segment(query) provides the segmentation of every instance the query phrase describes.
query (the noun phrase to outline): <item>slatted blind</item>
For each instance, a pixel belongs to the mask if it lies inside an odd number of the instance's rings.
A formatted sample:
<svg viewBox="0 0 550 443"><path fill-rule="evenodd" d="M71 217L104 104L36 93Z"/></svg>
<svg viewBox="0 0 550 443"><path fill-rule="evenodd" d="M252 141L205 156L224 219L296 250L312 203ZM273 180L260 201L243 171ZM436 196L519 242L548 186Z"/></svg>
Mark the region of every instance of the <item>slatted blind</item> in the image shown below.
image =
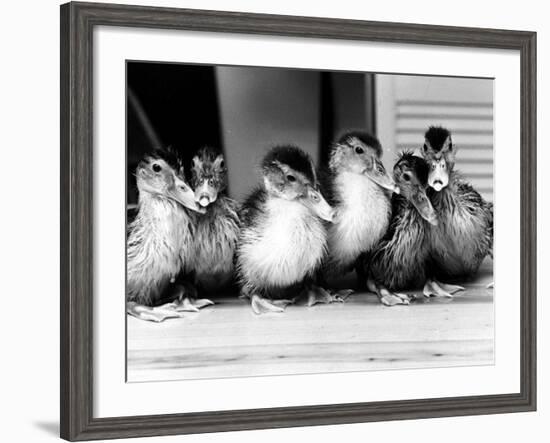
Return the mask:
<svg viewBox="0 0 550 443"><path fill-rule="evenodd" d="M377 79L377 102L380 104L377 115L378 132L383 144L397 151L404 149L417 149L422 146L424 133L430 125L441 125L451 130L454 144L457 148L456 167L469 182L489 201L493 201L493 80L483 79L469 79L379 75Z"/></svg>

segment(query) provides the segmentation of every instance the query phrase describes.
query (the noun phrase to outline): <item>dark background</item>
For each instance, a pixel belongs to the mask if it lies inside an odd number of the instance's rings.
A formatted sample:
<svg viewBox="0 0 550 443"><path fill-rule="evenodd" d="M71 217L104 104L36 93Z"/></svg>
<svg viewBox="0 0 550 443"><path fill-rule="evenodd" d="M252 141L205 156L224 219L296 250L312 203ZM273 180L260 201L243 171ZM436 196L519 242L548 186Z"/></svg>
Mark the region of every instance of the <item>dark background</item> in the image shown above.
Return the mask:
<svg viewBox="0 0 550 443"><path fill-rule="evenodd" d="M172 146L183 155L187 168L194 153L203 146L207 145L221 149L225 152L229 173L229 192L234 198L242 199L259 180L257 166L265 152L272 146L279 143L294 143L306 150L318 164L326 162L328 146L339 133L350 128L361 128L374 132L374 76L370 74L314 71L277 68L236 67L159 63L127 62L127 114L128 202L131 206L138 201L133 173L141 156L156 146Z"/></svg>

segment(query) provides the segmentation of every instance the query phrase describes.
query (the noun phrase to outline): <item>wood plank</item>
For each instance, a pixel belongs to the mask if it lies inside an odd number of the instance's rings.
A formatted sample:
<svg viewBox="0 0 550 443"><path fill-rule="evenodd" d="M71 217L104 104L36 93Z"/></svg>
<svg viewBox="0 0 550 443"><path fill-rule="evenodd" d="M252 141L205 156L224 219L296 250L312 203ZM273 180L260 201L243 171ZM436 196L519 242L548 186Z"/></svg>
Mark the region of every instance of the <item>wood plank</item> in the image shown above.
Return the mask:
<svg viewBox="0 0 550 443"><path fill-rule="evenodd" d="M426 299L417 291L410 292L418 296L418 300L408 306L385 307L379 304L375 296L364 293L353 294L345 304L319 305L310 308L303 306L289 306L285 313L257 316L253 314L248 303L226 293L216 298L217 305L205 309L199 313L188 313L185 318L166 321L158 325L128 317L128 380L132 382L154 380L189 379L331 372L489 364L493 362L494 313L493 308L493 290L486 289L486 284L492 280L492 264L488 259L474 281L466 284L466 293L451 300L437 299ZM349 286L349 281L343 280L337 284L343 287Z"/></svg>
<svg viewBox="0 0 550 443"><path fill-rule="evenodd" d="M134 382L156 380L193 379L300 374L393 369L405 369L493 364L494 352L492 339L479 340L424 341L343 343L293 344L278 347L268 346L262 344L243 346L236 348L227 347L197 348L189 349L185 348L173 349L171 353L156 349L151 349L146 352L131 353L129 359L132 369L129 380Z"/></svg>

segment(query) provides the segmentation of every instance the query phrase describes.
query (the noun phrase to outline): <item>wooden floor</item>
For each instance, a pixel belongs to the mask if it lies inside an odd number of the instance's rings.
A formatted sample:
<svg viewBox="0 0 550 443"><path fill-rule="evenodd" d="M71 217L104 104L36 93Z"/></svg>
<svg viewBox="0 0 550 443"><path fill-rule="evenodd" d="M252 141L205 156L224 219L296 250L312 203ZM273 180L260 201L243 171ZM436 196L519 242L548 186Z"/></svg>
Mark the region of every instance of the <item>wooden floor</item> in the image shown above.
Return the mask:
<svg viewBox="0 0 550 443"><path fill-rule="evenodd" d="M483 264L476 281L464 285L467 291L451 300L425 299L419 294L418 300L410 305L389 307L381 306L374 294L358 293L351 296L345 304L319 305L310 308L302 306L289 306L283 314L254 315L248 303L233 297L224 297L216 300L217 304L198 313L189 313L185 318L168 320L159 324L147 322L128 317L128 350L127 369L129 382L146 381L294 374L410 368L439 367L492 364L494 355L494 327L493 290L485 287L492 279L492 261Z"/></svg>

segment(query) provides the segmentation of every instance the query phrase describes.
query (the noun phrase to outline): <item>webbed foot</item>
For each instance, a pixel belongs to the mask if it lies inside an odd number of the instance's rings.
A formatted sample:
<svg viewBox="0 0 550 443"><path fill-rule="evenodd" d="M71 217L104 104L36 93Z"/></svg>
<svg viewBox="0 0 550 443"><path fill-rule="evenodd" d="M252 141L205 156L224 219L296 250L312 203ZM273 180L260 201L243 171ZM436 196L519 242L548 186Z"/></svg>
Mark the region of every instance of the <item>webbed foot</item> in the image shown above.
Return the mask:
<svg viewBox="0 0 550 443"><path fill-rule="evenodd" d="M381 289L380 292L379 299L382 304L386 306L405 305L409 305L412 297L406 294L402 293L391 292L386 289Z"/></svg>
<svg viewBox="0 0 550 443"><path fill-rule="evenodd" d="M160 306L152 307L141 305L135 302L126 302L126 310L128 314L142 320L156 322L161 322L168 318L178 318L183 317L183 314L175 310L176 303L168 303Z"/></svg>
<svg viewBox="0 0 550 443"><path fill-rule="evenodd" d="M175 311L180 312L197 312L205 306L214 305L214 302L208 299L197 299L198 292L195 286L188 282L183 282L178 284L173 288L171 296L173 306Z"/></svg>
<svg viewBox="0 0 550 443"><path fill-rule="evenodd" d="M208 299L195 299L190 297L186 297L181 300L174 302L175 306L175 310L178 312L199 312L199 310L207 306L216 304L214 302Z"/></svg>
<svg viewBox="0 0 550 443"><path fill-rule="evenodd" d="M355 293L356 292L352 289L342 289L335 292L331 291L332 294L337 296L344 301L346 301L351 295Z"/></svg>
<svg viewBox="0 0 550 443"><path fill-rule="evenodd" d="M461 286L442 283L435 280L428 280L425 285L423 289L423 293L425 297L432 297L430 296L438 297L453 298L453 294L460 291L464 291L466 289Z"/></svg>
<svg viewBox="0 0 550 443"><path fill-rule="evenodd" d="M336 302L343 303L349 294L348 290L344 290L336 292L329 291L319 286L315 285L311 285L304 290L300 297L300 298L306 306L311 307L315 305L320 303L325 304L335 303Z"/></svg>
<svg viewBox="0 0 550 443"><path fill-rule="evenodd" d="M407 294L389 291L385 286L377 285L374 281L369 279L367 282L367 286L368 290L376 294L382 304L386 306L405 305L409 305L411 301L416 298Z"/></svg>
<svg viewBox="0 0 550 443"><path fill-rule="evenodd" d="M292 304L294 301L284 299L278 300L270 300L261 296L257 294L255 294L250 297L251 302L251 306L254 313L258 315L268 313L279 313L283 312L288 304Z"/></svg>

